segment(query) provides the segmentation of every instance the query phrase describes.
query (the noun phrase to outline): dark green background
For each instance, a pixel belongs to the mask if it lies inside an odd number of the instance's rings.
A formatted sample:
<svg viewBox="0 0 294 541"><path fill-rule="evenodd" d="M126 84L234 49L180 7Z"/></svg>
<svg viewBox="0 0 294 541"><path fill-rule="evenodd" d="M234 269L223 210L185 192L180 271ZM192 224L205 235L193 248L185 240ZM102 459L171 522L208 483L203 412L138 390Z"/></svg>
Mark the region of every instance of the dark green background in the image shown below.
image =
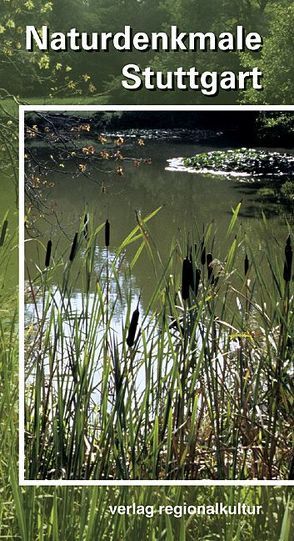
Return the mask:
<svg viewBox="0 0 294 541"><path fill-rule="evenodd" d="M6 91L27 99L36 98L58 100L66 98L83 103L102 103L199 104L250 103L289 104L293 103L292 85L294 66L292 27L294 11L293 1L284 0L115 0L111 2L104 0L70 0L56 1L29 0L25 2L0 0L0 78ZM112 49L108 52L52 52L48 54L37 50L33 53L25 51L25 28L27 24L37 26L48 25L51 31L66 31L75 26L79 31L114 32L122 31L125 25L130 25L134 31L154 32L164 30L168 32L171 25L175 25L183 32L212 31L218 34L225 31L234 33L237 25L243 25L247 32L254 31L260 33L264 41L261 53L205 52L120 52ZM121 86L121 68L129 62L136 63L141 67L150 66L162 71L173 70L180 66L188 68L196 65L197 71L214 70L220 72L226 70L243 71L257 65L264 72L263 91L255 91L249 88L245 91L221 91L218 96L206 97L198 91L126 91Z"/></svg>

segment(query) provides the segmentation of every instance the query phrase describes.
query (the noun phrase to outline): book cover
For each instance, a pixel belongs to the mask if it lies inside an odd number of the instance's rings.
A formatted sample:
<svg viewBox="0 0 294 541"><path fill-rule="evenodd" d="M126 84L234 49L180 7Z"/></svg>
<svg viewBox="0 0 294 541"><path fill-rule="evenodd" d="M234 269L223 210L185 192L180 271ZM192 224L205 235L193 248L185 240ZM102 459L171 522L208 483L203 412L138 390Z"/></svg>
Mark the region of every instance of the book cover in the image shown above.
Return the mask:
<svg viewBox="0 0 294 541"><path fill-rule="evenodd" d="M1 0L0 9L1 214L0 219L1 349L1 455L0 534L3 539L43 540L111 540L136 539L138 535L151 540L256 540L289 541L293 530L293 205L294 198L293 107L293 5L287 1L216 2L135 0L108 2L66 0L62 2Z"/></svg>

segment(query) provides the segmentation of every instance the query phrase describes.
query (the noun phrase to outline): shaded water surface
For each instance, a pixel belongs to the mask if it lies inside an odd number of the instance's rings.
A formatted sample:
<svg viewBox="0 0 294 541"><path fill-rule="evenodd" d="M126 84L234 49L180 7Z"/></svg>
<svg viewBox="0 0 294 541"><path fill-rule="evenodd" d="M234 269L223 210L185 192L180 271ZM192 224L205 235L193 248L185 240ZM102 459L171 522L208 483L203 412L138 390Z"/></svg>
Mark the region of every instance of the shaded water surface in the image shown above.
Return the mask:
<svg viewBox="0 0 294 541"><path fill-rule="evenodd" d="M74 233L78 230L80 217L84 214L85 208L94 214L95 224L101 224L108 218L111 224L111 250L115 249L136 225L136 211L143 217L158 207L162 207L159 213L148 224L153 246L159 250L163 263L167 261L173 239L185 239L187 234L193 235L197 228L201 233L204 226L213 221L216 232L215 256L221 258L226 248L225 234L231 214L231 209L242 201L240 220L241 226L258 251L261 249L262 235L260 221L262 209L272 224L277 238L283 240L286 234L285 221L282 213L277 213L277 206L271 206L269 201L263 200L258 193L259 187L273 181L265 180L254 183L252 178L243 183L235 179L167 170L168 164L167 160L180 156L184 157L221 148L228 148L220 135L210 144L195 144L189 139L153 138L149 136L145 140L145 145L140 148L127 143L127 153L133 157L151 158L151 163L147 163L135 168L131 162L123 162L124 175L107 174L102 167L90 176L75 175L70 171L51 174L49 178L55 185L48 190L44 218L38 222L38 238L28 241L26 247L26 257L30 270L37 264L42 268L44 260L44 249L40 246L40 241L45 245L50 237L53 241L53 251L55 255L69 252ZM153 265L145 253L138 262L134 270L134 288L142 292L143 301L147 302L153 290L156 278ZM101 254L104 246L103 230L98 240L97 254ZM160 274L160 265L156 271ZM83 286L77 283L77 289ZM99 267L99 256L96 263Z"/></svg>

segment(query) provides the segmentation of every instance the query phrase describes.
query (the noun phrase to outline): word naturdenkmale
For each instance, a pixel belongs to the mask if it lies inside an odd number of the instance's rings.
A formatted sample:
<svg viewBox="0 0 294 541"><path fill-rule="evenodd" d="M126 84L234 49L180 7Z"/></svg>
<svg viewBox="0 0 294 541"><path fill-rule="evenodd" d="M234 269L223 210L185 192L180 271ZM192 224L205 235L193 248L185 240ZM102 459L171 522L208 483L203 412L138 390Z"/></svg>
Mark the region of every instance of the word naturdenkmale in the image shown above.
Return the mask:
<svg viewBox="0 0 294 541"><path fill-rule="evenodd" d="M221 52L243 51L258 52L262 47L262 37L256 32L247 33L243 26L238 25L234 33L230 32L222 32L218 35L212 32L181 32L175 24L171 26L169 32L153 32L149 34L144 32L134 32L129 25L124 26L123 31L114 33L110 32L79 32L76 28L72 28L67 32L51 32L48 26L44 25L39 32L35 26L26 26L26 50L32 52L35 46L42 51L75 51L108 52L111 48L121 52L130 52L135 51L146 52L151 50L155 52L206 52L210 51ZM185 69L181 66L172 71L157 71L149 67L141 68L138 64L128 63L122 69L123 78L121 82L124 89L132 91L141 89L166 91L171 90L189 90L200 91L203 95L214 96L221 90L244 90L249 82L254 90L262 90L262 71L255 67L248 71L240 71L236 73L232 71L224 71L220 73L216 71L208 71L198 72L195 66Z"/></svg>

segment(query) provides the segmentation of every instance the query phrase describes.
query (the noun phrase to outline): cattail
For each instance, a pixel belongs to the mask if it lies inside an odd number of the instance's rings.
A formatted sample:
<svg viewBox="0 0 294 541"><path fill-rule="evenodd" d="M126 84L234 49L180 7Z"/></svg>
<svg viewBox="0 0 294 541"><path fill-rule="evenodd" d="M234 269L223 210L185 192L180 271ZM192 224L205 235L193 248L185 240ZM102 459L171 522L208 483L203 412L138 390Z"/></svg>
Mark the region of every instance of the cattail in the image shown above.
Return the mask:
<svg viewBox="0 0 294 541"><path fill-rule="evenodd" d="M5 220L3 223L1 233L0 242L0 246L3 246L5 239L6 234L8 225L8 220Z"/></svg>
<svg viewBox="0 0 294 541"><path fill-rule="evenodd" d="M192 265L193 265L193 260L192 247L190 247L189 255L189 259Z"/></svg>
<svg viewBox="0 0 294 541"><path fill-rule="evenodd" d="M184 300L188 300L189 296L190 287L193 288L193 267L191 262L187 256L183 261L182 272L182 291L181 289L183 301Z"/></svg>
<svg viewBox="0 0 294 541"><path fill-rule="evenodd" d="M211 253L208 253L206 257L207 266L208 276L208 280L214 281L213 280L213 274L212 276L213 270L213 266L211 264L213 260L213 257Z"/></svg>
<svg viewBox="0 0 294 541"><path fill-rule="evenodd" d="M89 215L87 214L85 214L84 219L84 226L83 230L85 239L87 240L88 238L88 229Z"/></svg>
<svg viewBox="0 0 294 541"><path fill-rule="evenodd" d="M129 327L127 339L126 341L128 346L131 347L133 346L137 329L139 317L139 313L138 306L134 312L133 312L130 325Z"/></svg>
<svg viewBox="0 0 294 541"><path fill-rule="evenodd" d="M200 282L201 275L201 271L200 269L196 269L195 276L195 286L194 288L195 296L197 296Z"/></svg>
<svg viewBox="0 0 294 541"><path fill-rule="evenodd" d="M110 241L110 224L108 220L108 218L105 223L105 246L108 247L109 247Z"/></svg>
<svg viewBox="0 0 294 541"><path fill-rule="evenodd" d="M72 243L71 250L69 258L69 262L70 261L72 262L74 259L76 254L78 242L78 233L75 233L75 235Z"/></svg>
<svg viewBox="0 0 294 541"><path fill-rule="evenodd" d="M201 264L204 266L206 262L206 248L204 244L204 242L202 242L201 251Z"/></svg>
<svg viewBox="0 0 294 541"><path fill-rule="evenodd" d="M285 259L284 266L283 277L286 282L290 282L292 273L292 264L293 254L291 244L291 240L290 235L289 235L286 242L285 249Z"/></svg>
<svg viewBox="0 0 294 541"><path fill-rule="evenodd" d="M246 278L249 268L249 260L246 252L244 262L244 274Z"/></svg>
<svg viewBox="0 0 294 541"><path fill-rule="evenodd" d="M47 246L45 260L45 267L49 267L50 263L51 254L52 246L52 242L50 239L47 243Z"/></svg>
<svg viewBox="0 0 294 541"><path fill-rule="evenodd" d="M190 286L194 291L194 278L193 263L192 246L190 249L189 262L190 260Z"/></svg>

